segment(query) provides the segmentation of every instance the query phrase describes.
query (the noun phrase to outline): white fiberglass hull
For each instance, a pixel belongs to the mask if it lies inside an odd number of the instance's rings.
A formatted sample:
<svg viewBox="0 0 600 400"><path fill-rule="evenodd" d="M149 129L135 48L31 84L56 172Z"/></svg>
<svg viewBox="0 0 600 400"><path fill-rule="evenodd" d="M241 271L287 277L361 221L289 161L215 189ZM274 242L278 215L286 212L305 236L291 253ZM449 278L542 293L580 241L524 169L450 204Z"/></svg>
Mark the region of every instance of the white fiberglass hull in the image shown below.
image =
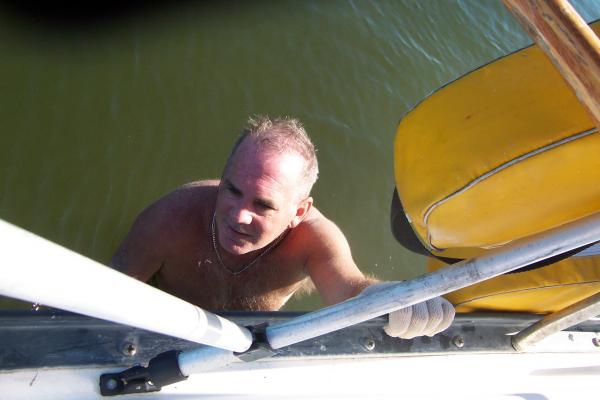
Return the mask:
<svg viewBox="0 0 600 400"><path fill-rule="evenodd" d="M274 360L234 364L220 370L196 375L187 380L163 388L160 392L120 396L120 398L248 398L386 398L461 399L578 399L597 398L600 388L600 356L592 353L575 354L571 353L549 354L467 354L362 358L356 359L351 358L331 360ZM22 370L0 373L0 385L3 399L103 399L99 392L98 378L101 373L115 370L103 368L57 368Z"/></svg>
<svg viewBox="0 0 600 400"><path fill-rule="evenodd" d="M236 361L226 366L192 375L187 380L165 386L159 392L123 395L115 398L250 398L354 398L492 399L505 398L540 400L551 399L595 399L600 391L600 322L595 318L545 338L523 352L516 352L512 343L513 334L539 320L540 316L511 314L459 314L449 329L431 338L423 337L407 340L392 338L383 333L384 317L277 350L272 357L250 362ZM147 365L148 360L167 350L176 349L191 352L198 348L196 344L125 326L72 314L50 311L0 315L0 399L100 399L100 374L120 372L136 364ZM261 321L276 322L297 316L283 313L251 313L227 315L242 326L253 325Z"/></svg>

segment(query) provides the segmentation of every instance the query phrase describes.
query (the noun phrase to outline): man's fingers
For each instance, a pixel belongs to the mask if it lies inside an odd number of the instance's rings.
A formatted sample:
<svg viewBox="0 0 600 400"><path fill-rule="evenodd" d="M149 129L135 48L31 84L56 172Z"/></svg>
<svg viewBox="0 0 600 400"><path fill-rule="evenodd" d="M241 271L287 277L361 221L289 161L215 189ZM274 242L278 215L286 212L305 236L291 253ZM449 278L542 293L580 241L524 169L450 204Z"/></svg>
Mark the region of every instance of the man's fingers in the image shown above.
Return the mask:
<svg viewBox="0 0 600 400"><path fill-rule="evenodd" d="M438 327L440 326L444 319L442 304L439 298L434 298L429 300L425 303L427 307L429 317L426 325L423 330L423 335L431 336L435 335L439 331Z"/></svg>
<svg viewBox="0 0 600 400"><path fill-rule="evenodd" d="M451 324L455 315L455 310L451 303L442 297L437 297L394 312L389 314L389 322L384 327L385 332L390 336L408 339L423 335L432 336L448 328ZM364 289L361 294L365 295L385 288L389 285L393 285L398 282L385 282L372 285Z"/></svg>
<svg viewBox="0 0 600 400"><path fill-rule="evenodd" d="M455 310L451 303L442 297L438 297L391 313L389 315L389 322L384 328L385 332L390 336L408 339L423 335L432 336L448 328L451 324L455 315Z"/></svg>
<svg viewBox="0 0 600 400"><path fill-rule="evenodd" d="M412 307L409 307L392 312L389 315L389 320L388 324L384 326L384 330L389 336L396 337L404 337L404 335L407 330L408 329L412 319Z"/></svg>
<svg viewBox="0 0 600 400"><path fill-rule="evenodd" d="M404 338L409 339L413 338L417 336L422 336L429 319L429 314L427 305L424 301L423 303L419 303L412 306L412 318L410 323L408 327L402 336Z"/></svg>
<svg viewBox="0 0 600 400"><path fill-rule="evenodd" d="M453 305L447 300L443 298L440 298L443 300L441 305L443 312L443 317L436 331L439 332L446 330L451 325L453 320L455 316L455 309Z"/></svg>

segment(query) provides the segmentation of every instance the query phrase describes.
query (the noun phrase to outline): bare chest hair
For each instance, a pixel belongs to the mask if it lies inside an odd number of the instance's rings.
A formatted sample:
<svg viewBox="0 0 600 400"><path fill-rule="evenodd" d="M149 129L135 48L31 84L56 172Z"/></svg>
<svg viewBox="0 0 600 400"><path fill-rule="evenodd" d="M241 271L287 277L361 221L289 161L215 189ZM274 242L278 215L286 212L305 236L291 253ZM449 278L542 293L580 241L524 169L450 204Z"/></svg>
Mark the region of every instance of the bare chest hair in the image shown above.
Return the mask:
<svg viewBox="0 0 600 400"><path fill-rule="evenodd" d="M306 283L307 278L302 263L286 255L285 243L281 243L278 247L259 259L256 263L240 274L233 274L221 265L216 256L211 243L208 239L199 243L190 241L177 252L166 259L158 274L158 279L161 289L205 309L213 311L269 311L278 310L296 290Z"/></svg>

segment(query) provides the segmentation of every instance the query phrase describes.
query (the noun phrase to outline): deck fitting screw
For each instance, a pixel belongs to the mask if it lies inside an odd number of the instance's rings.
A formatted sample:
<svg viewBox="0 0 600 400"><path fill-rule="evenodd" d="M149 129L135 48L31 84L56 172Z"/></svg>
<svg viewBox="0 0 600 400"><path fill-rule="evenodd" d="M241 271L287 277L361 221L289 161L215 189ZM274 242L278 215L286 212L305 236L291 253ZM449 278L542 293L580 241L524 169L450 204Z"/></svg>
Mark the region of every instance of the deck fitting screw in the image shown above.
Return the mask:
<svg viewBox="0 0 600 400"><path fill-rule="evenodd" d="M134 356L137 352L137 348L134 343L128 342L126 342L123 347L122 349L122 353L127 356Z"/></svg>
<svg viewBox="0 0 600 400"><path fill-rule="evenodd" d="M364 342L364 346L367 351L371 351L375 349L375 342L373 339L369 338L367 338Z"/></svg>
<svg viewBox="0 0 600 400"><path fill-rule="evenodd" d="M454 345L458 348L463 348L465 343L464 340L461 335L456 335L458 336L453 337L452 341Z"/></svg>
<svg viewBox="0 0 600 400"><path fill-rule="evenodd" d="M598 338L592 338L592 342L594 346L599 347L600 347L600 339Z"/></svg>
<svg viewBox="0 0 600 400"><path fill-rule="evenodd" d="M114 379L109 379L105 384L107 389L110 390L115 390L117 387L117 381Z"/></svg>

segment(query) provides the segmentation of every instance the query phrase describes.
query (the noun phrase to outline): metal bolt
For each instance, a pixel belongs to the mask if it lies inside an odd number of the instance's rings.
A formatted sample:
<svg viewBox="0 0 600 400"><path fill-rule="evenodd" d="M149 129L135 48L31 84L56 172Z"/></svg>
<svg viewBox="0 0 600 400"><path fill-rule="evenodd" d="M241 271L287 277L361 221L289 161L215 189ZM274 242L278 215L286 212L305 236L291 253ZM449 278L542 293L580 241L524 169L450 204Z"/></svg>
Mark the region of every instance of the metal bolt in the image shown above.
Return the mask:
<svg viewBox="0 0 600 400"><path fill-rule="evenodd" d="M454 345L458 348L462 348L463 347L465 343L463 338L459 335L453 337L452 341Z"/></svg>
<svg viewBox="0 0 600 400"><path fill-rule="evenodd" d="M595 337L596 338L592 338L592 342L594 346L599 347L600 347L600 339Z"/></svg>
<svg viewBox="0 0 600 400"><path fill-rule="evenodd" d="M364 342L364 346L367 351L371 351L375 349L375 345L376 345L374 340L370 338L367 338Z"/></svg>
<svg viewBox="0 0 600 400"><path fill-rule="evenodd" d="M113 390L117 388L117 381L114 379L108 379L110 380L106 381L106 388L109 390Z"/></svg>
<svg viewBox="0 0 600 400"><path fill-rule="evenodd" d="M123 347L122 349L122 353L127 356L134 356L137 352L137 348L135 344L130 342L126 342Z"/></svg>

